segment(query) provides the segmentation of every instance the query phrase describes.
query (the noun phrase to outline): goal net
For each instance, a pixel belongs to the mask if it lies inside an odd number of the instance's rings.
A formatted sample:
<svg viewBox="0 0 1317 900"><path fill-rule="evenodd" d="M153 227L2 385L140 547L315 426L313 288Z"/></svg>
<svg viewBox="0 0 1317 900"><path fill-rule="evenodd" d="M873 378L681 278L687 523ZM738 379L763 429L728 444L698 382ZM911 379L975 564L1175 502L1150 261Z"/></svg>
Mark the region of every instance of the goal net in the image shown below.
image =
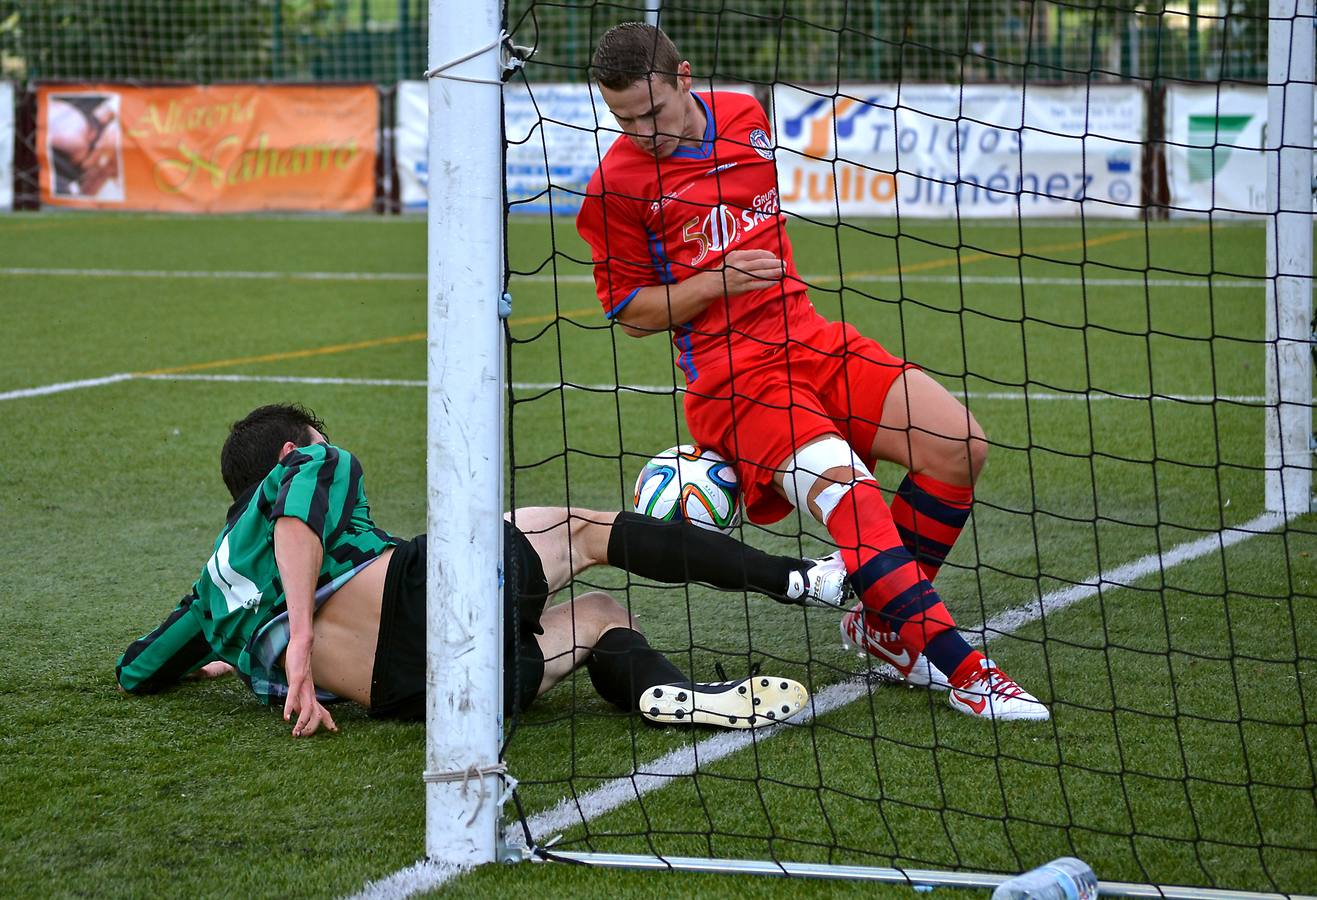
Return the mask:
<svg viewBox="0 0 1317 900"><path fill-rule="evenodd" d="M655 645L701 681L740 677L757 667L807 684L814 706L787 726L733 734L650 727L603 704L583 673L513 722L505 757L519 784L507 840L542 856L641 865L930 879L927 870L1007 874L1068 854L1088 860L1103 881L1295 892L1310 886L1316 833L1313 693L1317 630L1317 537L1309 508L1311 488L1311 199L1312 5L1254 3L812 2L664 3L654 16L693 67L694 90L749 92L769 115L780 199L799 272L816 307L918 365L964 402L991 446L970 517L935 583L965 635L1050 708L1049 722L986 722L952 711L943 692L900 688L880 660L843 649L835 612L591 571L573 591L604 590L624 601ZM589 177L619 132L588 73L594 43L611 24L646 16L644 4L511 2L507 29L537 54L504 91L508 152L507 238L510 273L508 503L628 508L636 475L650 455L688 440L681 340L629 337L605 318L596 298L590 252L572 226ZM772 525L743 524L738 535L765 550L810 556L831 552L831 538L811 519L794 515ZM890 499L906 472L881 462L874 473Z"/></svg>

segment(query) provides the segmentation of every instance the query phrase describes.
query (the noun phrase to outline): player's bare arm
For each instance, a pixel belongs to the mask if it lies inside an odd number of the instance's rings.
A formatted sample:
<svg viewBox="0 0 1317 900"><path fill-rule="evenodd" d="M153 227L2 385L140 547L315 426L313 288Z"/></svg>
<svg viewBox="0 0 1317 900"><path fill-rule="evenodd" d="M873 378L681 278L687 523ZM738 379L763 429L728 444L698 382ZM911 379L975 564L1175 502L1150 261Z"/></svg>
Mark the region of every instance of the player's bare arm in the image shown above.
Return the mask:
<svg viewBox="0 0 1317 900"><path fill-rule="evenodd" d="M330 732L338 729L332 717L316 698L312 667L314 596L317 578L323 557L323 547L318 536L303 521L290 517L282 517L276 522L274 530L274 547L276 562L284 588L289 619L289 642L285 653L284 666L289 688L283 711L285 721L291 721L293 712L298 713L291 732L295 737L313 735L322 723Z"/></svg>
<svg viewBox="0 0 1317 900"><path fill-rule="evenodd" d="M768 250L752 249L731 251L724 255L722 268L699 272L674 285L656 285L641 289L615 319L629 336L638 337L667 332L672 326L690 321L716 300L770 287L781 281L785 273L784 262Z"/></svg>

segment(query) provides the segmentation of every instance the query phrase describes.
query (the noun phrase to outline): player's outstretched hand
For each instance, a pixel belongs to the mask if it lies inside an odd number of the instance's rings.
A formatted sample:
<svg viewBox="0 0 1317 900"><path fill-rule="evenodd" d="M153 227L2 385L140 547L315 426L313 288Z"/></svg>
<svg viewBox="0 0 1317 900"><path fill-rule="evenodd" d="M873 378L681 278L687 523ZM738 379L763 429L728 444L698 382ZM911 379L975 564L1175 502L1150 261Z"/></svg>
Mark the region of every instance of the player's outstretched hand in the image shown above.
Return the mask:
<svg viewBox="0 0 1317 900"><path fill-rule="evenodd" d="M726 294L731 295L772 287L785 277L785 267L782 260L769 251L756 249L729 251L724 258L725 267L724 276Z"/></svg>
<svg viewBox="0 0 1317 900"><path fill-rule="evenodd" d="M293 737L310 736L323 724L328 731L334 732L338 730L328 710L318 701L311 672L310 643L292 640L285 653L285 670L288 681L288 693L285 703L283 715L285 721L293 721L293 713L297 714L292 730Z"/></svg>

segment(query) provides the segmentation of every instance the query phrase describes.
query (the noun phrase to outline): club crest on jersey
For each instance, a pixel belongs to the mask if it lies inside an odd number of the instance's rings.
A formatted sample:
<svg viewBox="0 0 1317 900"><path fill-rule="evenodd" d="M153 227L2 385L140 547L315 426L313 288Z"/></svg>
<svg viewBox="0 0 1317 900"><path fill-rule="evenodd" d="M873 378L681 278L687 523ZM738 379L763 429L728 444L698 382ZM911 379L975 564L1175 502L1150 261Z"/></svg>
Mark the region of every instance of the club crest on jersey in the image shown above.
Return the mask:
<svg viewBox="0 0 1317 900"><path fill-rule="evenodd" d="M774 152L771 141L767 133L762 129L757 128L751 131L749 138L749 142L752 148L762 157L769 160L774 159Z"/></svg>

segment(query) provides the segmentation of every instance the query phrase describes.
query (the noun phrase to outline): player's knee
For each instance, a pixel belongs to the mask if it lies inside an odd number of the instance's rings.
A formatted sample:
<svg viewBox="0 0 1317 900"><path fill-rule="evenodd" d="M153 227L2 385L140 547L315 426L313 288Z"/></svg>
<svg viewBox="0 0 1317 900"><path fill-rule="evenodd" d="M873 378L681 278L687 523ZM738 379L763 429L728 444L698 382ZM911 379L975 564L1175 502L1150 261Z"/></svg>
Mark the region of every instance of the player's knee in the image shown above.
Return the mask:
<svg viewBox="0 0 1317 900"><path fill-rule="evenodd" d="M865 464L845 441L836 436L829 436L800 448L782 465L781 488L784 496L797 508L808 512L825 525L840 502L861 481L874 481L873 476Z"/></svg>
<svg viewBox="0 0 1317 900"><path fill-rule="evenodd" d="M589 642L592 646L606 631L619 627L635 628L635 623L628 611L609 594L599 591L593 591L579 596L573 601L575 608L575 624L579 635L591 638Z"/></svg>
<svg viewBox="0 0 1317 900"><path fill-rule="evenodd" d="M969 466L969 472L972 483L977 481L979 475L986 463L989 451L989 445L981 430L976 427L977 436L972 434L968 444Z"/></svg>
<svg viewBox="0 0 1317 900"><path fill-rule="evenodd" d="M563 507L520 507L515 510L504 513L504 520L510 522L525 534L547 534L562 526L571 511Z"/></svg>
<svg viewBox="0 0 1317 900"><path fill-rule="evenodd" d="M919 471L951 484L974 484L987 461L989 445L981 428L971 418L967 434L952 440L942 440L930 447Z"/></svg>
<svg viewBox="0 0 1317 900"><path fill-rule="evenodd" d="M577 507L565 510L569 526L569 538L574 572L578 572L595 565L602 565L608 563L608 549L613 523L617 516L617 512L603 512Z"/></svg>

